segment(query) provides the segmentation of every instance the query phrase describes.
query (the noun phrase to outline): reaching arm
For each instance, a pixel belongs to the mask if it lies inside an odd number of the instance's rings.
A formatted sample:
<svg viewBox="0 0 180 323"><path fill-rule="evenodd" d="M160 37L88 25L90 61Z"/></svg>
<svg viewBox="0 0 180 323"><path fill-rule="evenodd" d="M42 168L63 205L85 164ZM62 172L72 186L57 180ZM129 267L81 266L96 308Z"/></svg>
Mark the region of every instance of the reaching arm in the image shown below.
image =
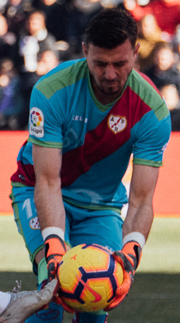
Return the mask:
<svg viewBox="0 0 180 323"><path fill-rule="evenodd" d="M34 197L39 221L41 230L45 245L45 255L47 263L49 280L56 278L57 267L66 251L66 247L64 242L65 220L65 212L62 199L61 188L60 172L61 168L61 162L62 158L60 149L53 148L49 148L33 145L33 157L36 180L35 190Z"/></svg>
<svg viewBox="0 0 180 323"><path fill-rule="evenodd" d="M60 149L53 148L49 148L33 145L33 159L36 179L35 192L34 196L40 225L41 231L46 228L51 226L60 227L64 232L65 228L65 213L62 199L61 190L60 169L61 171L61 160L62 158Z"/></svg>
<svg viewBox="0 0 180 323"><path fill-rule="evenodd" d="M134 165L131 183L129 202L129 206L126 218L123 225L123 247L121 251L115 251L113 254L115 258L121 265L123 269L123 273L124 277L122 285L119 286L116 292L116 297L112 303L105 310L110 310L118 306L124 299L128 294L133 282L134 278L135 271L139 264L141 257L142 249L148 237L150 229L152 224L153 218L153 208L152 204L153 196L157 181L158 177L159 169L154 167L148 166L138 165Z"/></svg>
<svg viewBox="0 0 180 323"><path fill-rule="evenodd" d="M123 238L132 232L140 232L144 237L146 241L152 224L153 218L153 208L152 204L153 196L158 178L159 168L148 166L138 165L134 165L131 184L129 202L129 206L126 218L123 225Z"/></svg>

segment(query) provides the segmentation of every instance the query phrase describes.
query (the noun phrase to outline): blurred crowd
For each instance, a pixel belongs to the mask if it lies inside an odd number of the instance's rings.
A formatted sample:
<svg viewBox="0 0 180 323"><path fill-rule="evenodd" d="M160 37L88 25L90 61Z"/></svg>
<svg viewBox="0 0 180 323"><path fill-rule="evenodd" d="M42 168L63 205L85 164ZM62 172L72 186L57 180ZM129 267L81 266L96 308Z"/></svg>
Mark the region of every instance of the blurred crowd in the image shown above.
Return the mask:
<svg viewBox="0 0 180 323"><path fill-rule="evenodd" d="M88 21L97 13L104 8L111 8L115 7L127 10L133 15L138 25L138 41L141 44L138 57L135 68L146 75L152 80L163 96L171 113L172 125L172 131L180 131L180 0L0 0L0 130L26 130L28 124L29 102L32 88L38 79L60 63L66 60L82 57L81 43L83 39L83 34Z"/></svg>

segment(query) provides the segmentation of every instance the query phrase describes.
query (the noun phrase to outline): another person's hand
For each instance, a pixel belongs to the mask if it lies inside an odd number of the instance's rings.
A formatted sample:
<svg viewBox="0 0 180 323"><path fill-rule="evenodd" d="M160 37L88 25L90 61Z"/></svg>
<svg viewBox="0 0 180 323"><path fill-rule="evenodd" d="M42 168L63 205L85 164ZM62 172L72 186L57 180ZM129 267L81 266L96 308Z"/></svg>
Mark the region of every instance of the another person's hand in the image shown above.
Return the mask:
<svg viewBox="0 0 180 323"><path fill-rule="evenodd" d="M111 304L104 309L106 311L112 310L113 309L119 305L127 296L134 280L134 275L140 261L142 250L140 246L137 242L129 242L127 243L126 243L121 251L115 251L113 254L114 258L119 262L122 267L123 271L123 283L119 286L118 287L116 291L116 296Z"/></svg>
<svg viewBox="0 0 180 323"><path fill-rule="evenodd" d="M57 278L57 270L63 256L66 252L67 251L65 243L58 235L53 234L51 235L50 235L46 238L44 243L45 245L45 257L47 262L48 276L48 277L50 281L55 278Z"/></svg>
<svg viewBox="0 0 180 323"><path fill-rule="evenodd" d="M48 283L44 288L40 290L28 291L19 291L15 288L13 292L9 293L11 297L10 302L4 311L0 315L0 322L3 323L3 322L16 323L24 322L25 320L33 315L38 311L40 311L48 307L50 305L48 305L53 299L54 292L56 288L57 284L57 279L55 279Z"/></svg>

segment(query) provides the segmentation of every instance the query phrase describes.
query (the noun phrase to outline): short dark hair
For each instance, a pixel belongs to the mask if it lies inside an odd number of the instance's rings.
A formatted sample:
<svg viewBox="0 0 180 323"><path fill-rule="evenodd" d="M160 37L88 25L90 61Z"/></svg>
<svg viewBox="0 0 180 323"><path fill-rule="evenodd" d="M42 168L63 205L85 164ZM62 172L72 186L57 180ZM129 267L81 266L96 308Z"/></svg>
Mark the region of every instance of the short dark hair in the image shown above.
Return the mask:
<svg viewBox="0 0 180 323"><path fill-rule="evenodd" d="M137 37L137 26L135 21L131 14L125 10L114 8L116 9L103 9L95 16L91 19L87 26L85 31L84 40L87 45L90 43L95 46L110 49L112 49L124 43L128 39L129 39L133 48L134 48L136 43Z"/></svg>

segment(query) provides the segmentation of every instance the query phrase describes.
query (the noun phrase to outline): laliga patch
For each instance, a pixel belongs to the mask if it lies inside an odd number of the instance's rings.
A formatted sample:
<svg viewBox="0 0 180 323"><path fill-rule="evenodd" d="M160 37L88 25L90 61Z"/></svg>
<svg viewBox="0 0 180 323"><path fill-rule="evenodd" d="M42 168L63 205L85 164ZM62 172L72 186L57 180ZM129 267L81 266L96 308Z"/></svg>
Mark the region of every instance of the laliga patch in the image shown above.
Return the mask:
<svg viewBox="0 0 180 323"><path fill-rule="evenodd" d="M126 128L127 124L127 120L126 117L111 115L110 116L108 119L108 126L113 133L114 131L114 134L116 134L122 131Z"/></svg>
<svg viewBox="0 0 180 323"><path fill-rule="evenodd" d="M38 217L33 218L31 219L29 224L30 224L31 229L35 230L39 230L40 228Z"/></svg>
<svg viewBox="0 0 180 323"><path fill-rule="evenodd" d="M43 113L39 108L35 107L33 107L30 111L30 135L32 135L36 137L41 138L44 136L44 117Z"/></svg>

